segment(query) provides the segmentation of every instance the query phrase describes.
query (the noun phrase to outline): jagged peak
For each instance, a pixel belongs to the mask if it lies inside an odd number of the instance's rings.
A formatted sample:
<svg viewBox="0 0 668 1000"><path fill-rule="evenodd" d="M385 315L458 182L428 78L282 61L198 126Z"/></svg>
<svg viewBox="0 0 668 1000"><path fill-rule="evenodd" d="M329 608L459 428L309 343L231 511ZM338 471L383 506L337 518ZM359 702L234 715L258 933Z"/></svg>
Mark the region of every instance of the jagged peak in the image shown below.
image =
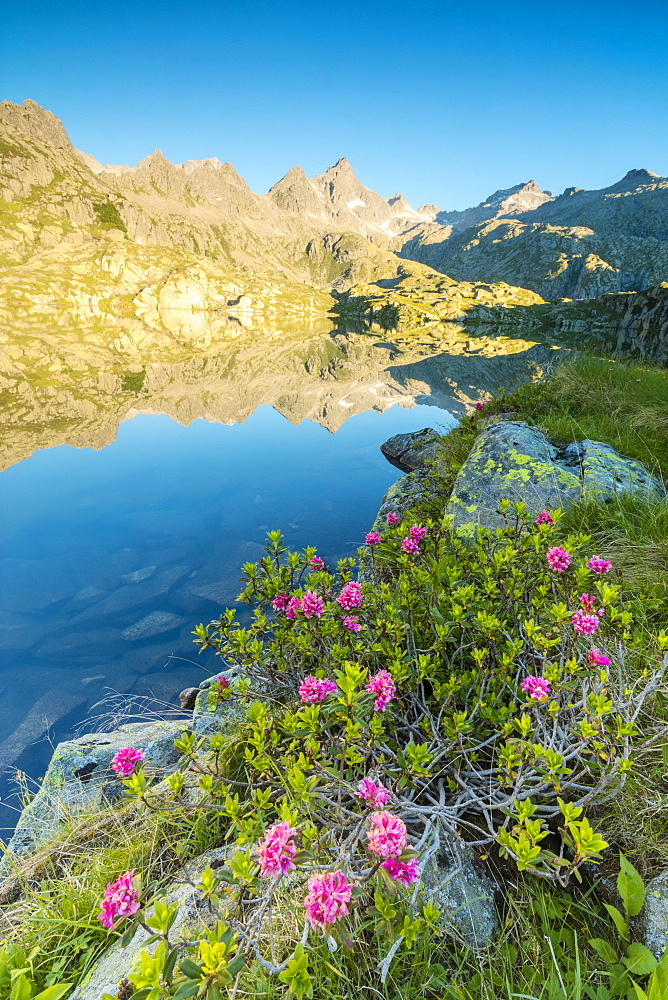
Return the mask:
<svg viewBox="0 0 668 1000"><path fill-rule="evenodd" d="M176 166L164 157L160 149L156 148L153 152L149 154L137 164L137 169L147 169L154 165L168 164L171 166Z"/></svg>
<svg viewBox="0 0 668 1000"><path fill-rule="evenodd" d="M36 136L60 148L71 149L71 144L61 120L52 113L31 99L26 99L21 106L9 101L0 102L0 119L5 121L19 128L27 134Z"/></svg>
<svg viewBox="0 0 668 1000"><path fill-rule="evenodd" d="M200 159L183 161L185 162L181 165L185 173L189 174L201 168L205 169L209 168L217 170L227 167L231 167L231 164L224 164L216 157L208 157Z"/></svg>
<svg viewBox="0 0 668 1000"><path fill-rule="evenodd" d="M300 166L296 165L287 171L285 175L270 188L269 193L283 187L284 185L307 180L304 170Z"/></svg>
<svg viewBox="0 0 668 1000"><path fill-rule="evenodd" d="M658 179L661 179L661 175L644 168L635 168L628 171L621 180L622 181L651 182Z"/></svg>

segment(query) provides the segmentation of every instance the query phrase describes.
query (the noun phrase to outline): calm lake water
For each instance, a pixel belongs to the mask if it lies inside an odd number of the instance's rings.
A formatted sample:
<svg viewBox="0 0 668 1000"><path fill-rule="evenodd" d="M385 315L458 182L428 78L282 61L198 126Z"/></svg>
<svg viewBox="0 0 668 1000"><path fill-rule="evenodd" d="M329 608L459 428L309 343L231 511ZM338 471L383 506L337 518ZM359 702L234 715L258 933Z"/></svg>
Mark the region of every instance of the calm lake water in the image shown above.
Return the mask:
<svg viewBox="0 0 668 1000"><path fill-rule="evenodd" d="M0 834L14 826L16 769L25 772L32 787L46 769L54 743L83 731L101 731L113 692L143 701L138 708L177 709L179 690L199 683L217 667L213 657L198 657L191 633L197 623L215 618L238 595L241 564L260 558L267 531L280 527L291 548L315 545L328 563L355 554L388 486L401 474L383 458L378 446L391 435L430 426L445 431L473 400L540 375L554 348L508 339L488 328L476 339L458 328L390 340L371 331L253 332L174 361L147 360L128 371L112 358L99 367L82 357L79 341L65 339L61 362L46 367L38 341L32 357L21 344L24 374L0 371L0 662Z"/></svg>

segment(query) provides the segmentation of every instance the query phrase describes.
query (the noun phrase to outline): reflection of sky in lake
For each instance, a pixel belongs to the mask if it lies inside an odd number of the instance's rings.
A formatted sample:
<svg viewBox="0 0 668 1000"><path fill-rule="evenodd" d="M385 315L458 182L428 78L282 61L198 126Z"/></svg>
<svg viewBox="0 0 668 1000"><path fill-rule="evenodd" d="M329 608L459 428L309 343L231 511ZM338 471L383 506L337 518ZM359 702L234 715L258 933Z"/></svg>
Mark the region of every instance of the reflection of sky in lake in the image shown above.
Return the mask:
<svg viewBox="0 0 668 1000"><path fill-rule="evenodd" d="M378 445L390 435L430 426L442 429L452 425L450 413L430 406L393 407L381 414L371 411L350 418L335 435L308 420L295 427L265 404L242 424L226 425L197 420L187 428L164 416L139 415L120 425L116 442L99 451L61 446L39 452L0 474L3 538L0 560L0 768L23 767L32 777L42 774L52 751L48 742L39 739L40 719L51 715L51 737L62 740L110 688L178 704L178 691L206 677L211 660L197 659L190 632L196 623L213 617L237 595L240 564L259 557L267 530L281 527L291 548L314 544L328 562L354 553L376 512L385 489L401 474L382 457ZM150 622L139 628L141 638L126 638L121 633L154 612L164 612L169 630L153 632ZM7 826L12 819L7 809L0 811L0 826ZM7 781L0 779L0 794L7 795Z"/></svg>

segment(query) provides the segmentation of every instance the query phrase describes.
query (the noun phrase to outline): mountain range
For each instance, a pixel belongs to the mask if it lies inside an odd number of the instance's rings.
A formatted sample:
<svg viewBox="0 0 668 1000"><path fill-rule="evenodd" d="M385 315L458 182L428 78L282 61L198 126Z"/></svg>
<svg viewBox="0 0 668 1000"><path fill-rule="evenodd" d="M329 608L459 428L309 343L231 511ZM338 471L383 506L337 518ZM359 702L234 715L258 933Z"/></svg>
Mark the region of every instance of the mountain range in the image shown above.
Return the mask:
<svg viewBox="0 0 668 1000"><path fill-rule="evenodd" d="M7 335L5 372L16 360L18 330L45 337L76 328L81 349L133 355L147 346L168 353L177 342L194 342L203 347L213 339L230 336L235 326L299 324L333 310L417 325L470 318L495 308L502 323L543 302L642 291L668 280L668 179L644 170L631 170L617 183L596 192L570 188L556 198L532 181L497 191L473 208L450 212L429 204L415 209L398 193L386 199L362 185L345 157L312 179L295 166L265 194L253 193L231 164L212 158L171 164L158 149L135 166L105 165L73 147L59 118L28 99L22 105L0 102L0 327Z"/></svg>

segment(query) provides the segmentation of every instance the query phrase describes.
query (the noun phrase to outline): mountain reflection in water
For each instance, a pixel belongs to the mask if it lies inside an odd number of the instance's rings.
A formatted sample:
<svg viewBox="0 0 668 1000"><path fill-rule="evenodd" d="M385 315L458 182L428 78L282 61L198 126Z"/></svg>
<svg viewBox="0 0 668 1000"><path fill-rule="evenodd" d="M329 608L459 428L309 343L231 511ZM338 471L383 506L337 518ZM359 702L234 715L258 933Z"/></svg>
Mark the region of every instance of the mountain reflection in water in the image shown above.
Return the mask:
<svg viewBox="0 0 668 1000"><path fill-rule="evenodd" d="M261 341L235 342L203 356L150 363L105 362L93 373L89 364L26 364L7 379L2 393L1 500L4 530L0 558L0 796L8 798L17 766L34 779L43 774L51 753L50 740L63 740L110 690L146 697L176 708L180 689L197 683L216 667L211 658L197 658L191 635L194 625L215 616L238 595L241 563L259 558L267 531L280 526L291 548L314 544L329 563L355 553L386 489L399 475L377 448L389 435L430 426L445 430L455 422L450 412L488 392L539 376L550 349L515 341L509 354L499 338L478 354L467 353L462 334L448 346L426 334L403 345L372 334L331 332L308 337L264 336ZM16 814L0 805L0 827L11 828Z"/></svg>

